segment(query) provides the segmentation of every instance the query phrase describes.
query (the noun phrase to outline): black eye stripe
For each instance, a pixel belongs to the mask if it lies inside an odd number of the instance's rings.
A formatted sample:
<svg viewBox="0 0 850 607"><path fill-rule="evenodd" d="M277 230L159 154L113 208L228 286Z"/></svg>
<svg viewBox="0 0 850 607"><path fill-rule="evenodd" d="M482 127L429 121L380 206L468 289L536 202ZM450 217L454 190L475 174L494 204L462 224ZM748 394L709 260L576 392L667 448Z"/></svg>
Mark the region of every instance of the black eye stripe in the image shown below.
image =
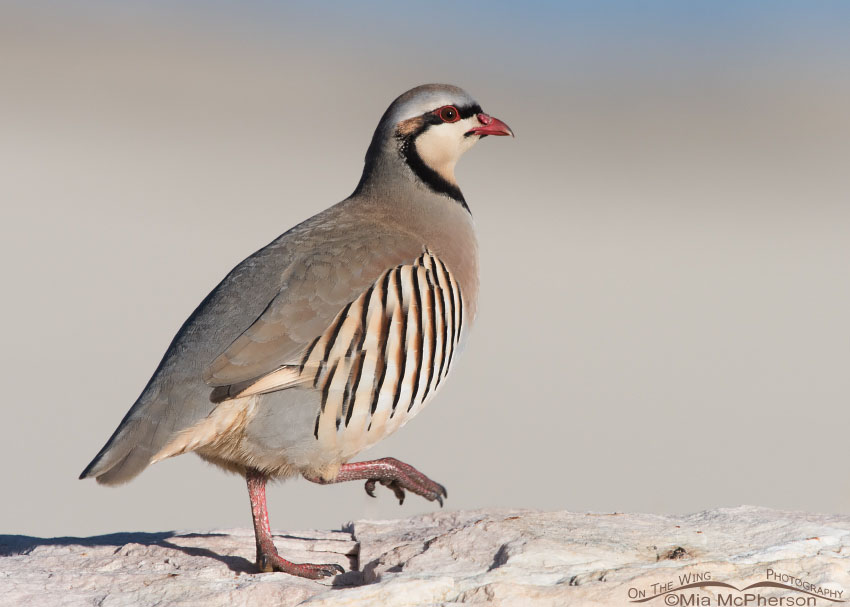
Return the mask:
<svg viewBox="0 0 850 607"><path fill-rule="evenodd" d="M483 112L481 108L478 104L472 104L470 105L454 105L458 112L459 119L465 119L476 115ZM430 125L443 124L444 122L438 115L437 110L442 109L442 107L427 113L424 116L425 123Z"/></svg>
<svg viewBox="0 0 850 607"><path fill-rule="evenodd" d="M472 105L464 106L455 106L457 109L461 119L465 119L483 112L481 108L477 103Z"/></svg>

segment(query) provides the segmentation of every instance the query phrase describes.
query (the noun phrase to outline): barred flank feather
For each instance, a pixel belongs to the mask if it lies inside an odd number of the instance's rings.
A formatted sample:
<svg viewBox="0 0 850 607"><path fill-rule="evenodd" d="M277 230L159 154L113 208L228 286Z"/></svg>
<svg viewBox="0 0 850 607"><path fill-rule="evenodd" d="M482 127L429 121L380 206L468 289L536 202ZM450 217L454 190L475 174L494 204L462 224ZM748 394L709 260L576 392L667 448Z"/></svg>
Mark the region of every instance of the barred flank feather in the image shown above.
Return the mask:
<svg viewBox="0 0 850 607"><path fill-rule="evenodd" d="M298 365L285 366L243 387L235 396L242 397L296 385L312 385L322 396L313 436L325 446L355 452L383 438L418 413L448 374L460 336L463 314L462 296L459 284L443 262L427 251L411 265L401 265L386 271L359 297L344 307L326 331L307 348ZM278 376L286 381L275 381Z"/></svg>

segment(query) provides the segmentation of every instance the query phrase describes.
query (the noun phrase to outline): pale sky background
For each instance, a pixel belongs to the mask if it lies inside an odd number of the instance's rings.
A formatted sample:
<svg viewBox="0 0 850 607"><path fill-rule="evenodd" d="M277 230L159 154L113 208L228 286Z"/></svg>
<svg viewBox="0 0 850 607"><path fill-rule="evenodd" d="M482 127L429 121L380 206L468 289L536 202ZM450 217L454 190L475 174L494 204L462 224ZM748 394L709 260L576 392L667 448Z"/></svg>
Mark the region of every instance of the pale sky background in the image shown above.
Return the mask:
<svg viewBox="0 0 850 607"><path fill-rule="evenodd" d="M502 506L605 511L685 512L736 504L850 513L850 409L850 4L834 2L419 3L406 9L391 3L296 4L164 1L156 2L4 2L0 8L0 248L4 270L0 456L4 470L0 532L48 536L251 526L245 483L187 455L153 466L128 485L110 489L76 479L140 393L179 325L232 266L294 224L347 196L356 185L372 130L391 99L414 85L435 81L459 84L516 131L516 140L487 138L461 161L457 175L478 225L482 260L481 312L467 349L444 389L423 414L362 458L393 455L448 486L448 509ZM301 480L272 486L268 495L274 529L335 528L349 519L404 517L437 508L414 495L400 508L387 490L370 500L359 482L323 488Z"/></svg>

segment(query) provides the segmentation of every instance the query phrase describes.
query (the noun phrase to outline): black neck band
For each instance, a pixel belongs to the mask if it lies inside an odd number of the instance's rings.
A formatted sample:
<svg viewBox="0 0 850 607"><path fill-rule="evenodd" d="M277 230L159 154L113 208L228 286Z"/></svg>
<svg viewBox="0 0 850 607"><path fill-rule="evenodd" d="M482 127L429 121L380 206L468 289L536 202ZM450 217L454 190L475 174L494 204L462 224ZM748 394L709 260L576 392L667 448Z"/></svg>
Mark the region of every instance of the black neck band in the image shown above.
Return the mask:
<svg viewBox="0 0 850 607"><path fill-rule="evenodd" d="M424 162L416 149L415 138L425 130L428 126L404 138L401 145L400 151L408 165L417 177L430 189L436 193L443 194L453 199L469 212L469 208L458 186L448 181Z"/></svg>

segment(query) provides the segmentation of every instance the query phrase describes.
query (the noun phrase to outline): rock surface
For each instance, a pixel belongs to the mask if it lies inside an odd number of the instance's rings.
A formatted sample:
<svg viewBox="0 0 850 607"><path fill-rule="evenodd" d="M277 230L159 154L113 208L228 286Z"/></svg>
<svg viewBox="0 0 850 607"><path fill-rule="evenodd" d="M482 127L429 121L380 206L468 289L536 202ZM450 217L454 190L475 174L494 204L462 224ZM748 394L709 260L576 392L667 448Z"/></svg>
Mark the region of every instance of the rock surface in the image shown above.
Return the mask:
<svg viewBox="0 0 850 607"><path fill-rule="evenodd" d="M104 607L170 605L285 605L336 606L480 604L545 606L566 605L658 605L747 604L740 602L722 603L723 597L763 596L810 603L775 602L771 604L833 604L850 599L850 516L798 513L743 506L681 516L490 510L437 513L405 520L354 522L341 531L277 534L275 540L282 555L295 561L332 562L345 566L345 574L316 583L282 574L252 574L253 532L236 530L201 533L126 533L86 538L39 538L9 535L0 537L0 605L96 605ZM759 582L785 584L789 588L753 586ZM680 587L696 581L703 586Z"/></svg>

